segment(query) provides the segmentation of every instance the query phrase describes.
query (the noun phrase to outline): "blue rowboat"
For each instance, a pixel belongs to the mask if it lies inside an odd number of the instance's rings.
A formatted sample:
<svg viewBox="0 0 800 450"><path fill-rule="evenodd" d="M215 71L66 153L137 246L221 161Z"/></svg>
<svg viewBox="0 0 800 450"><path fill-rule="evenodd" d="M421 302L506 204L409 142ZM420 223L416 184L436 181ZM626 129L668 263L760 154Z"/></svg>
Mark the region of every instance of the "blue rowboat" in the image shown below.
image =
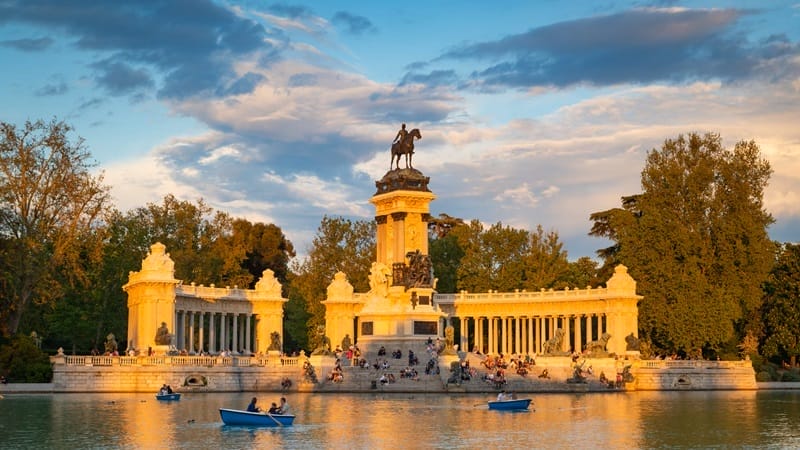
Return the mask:
<svg viewBox="0 0 800 450"><path fill-rule="evenodd" d="M269 414L262 412L252 412L221 408L219 410L221 418L225 425L253 426L278 427L291 426L296 415Z"/></svg>
<svg viewBox="0 0 800 450"><path fill-rule="evenodd" d="M181 394L179 393L172 393L170 394L156 394L156 398L157 400L168 401L175 401L180 400Z"/></svg>
<svg viewBox="0 0 800 450"><path fill-rule="evenodd" d="M532 399L512 399L514 400L496 401L489 401L488 404L490 410L516 411L528 409Z"/></svg>

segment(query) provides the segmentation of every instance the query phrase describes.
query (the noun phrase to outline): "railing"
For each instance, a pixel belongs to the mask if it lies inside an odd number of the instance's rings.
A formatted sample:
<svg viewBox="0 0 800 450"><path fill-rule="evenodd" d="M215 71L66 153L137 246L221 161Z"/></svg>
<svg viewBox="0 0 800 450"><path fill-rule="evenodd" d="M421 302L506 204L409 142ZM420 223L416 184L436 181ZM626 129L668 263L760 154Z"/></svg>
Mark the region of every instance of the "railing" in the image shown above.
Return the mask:
<svg viewBox="0 0 800 450"><path fill-rule="evenodd" d="M558 300L568 301L575 300L584 300L588 298L601 298L609 296L609 292L607 288L568 289L568 288L563 290L546 290L534 291L518 290L514 292L498 292L494 291L486 293L472 293L465 291L453 294L436 294L434 300L438 304L453 304L457 301L461 303L521 302L549 301Z"/></svg>
<svg viewBox="0 0 800 450"><path fill-rule="evenodd" d="M189 367L257 367L278 366L301 367L301 362L308 359L304 356L289 357L285 356L270 356L266 355L256 356L235 356L231 357L213 356L92 356L58 355L50 357L52 364L75 366L157 366L161 365Z"/></svg>
<svg viewBox="0 0 800 450"><path fill-rule="evenodd" d="M752 366L752 361L720 361L698 360L641 360L638 364L639 368L652 369L730 369Z"/></svg>

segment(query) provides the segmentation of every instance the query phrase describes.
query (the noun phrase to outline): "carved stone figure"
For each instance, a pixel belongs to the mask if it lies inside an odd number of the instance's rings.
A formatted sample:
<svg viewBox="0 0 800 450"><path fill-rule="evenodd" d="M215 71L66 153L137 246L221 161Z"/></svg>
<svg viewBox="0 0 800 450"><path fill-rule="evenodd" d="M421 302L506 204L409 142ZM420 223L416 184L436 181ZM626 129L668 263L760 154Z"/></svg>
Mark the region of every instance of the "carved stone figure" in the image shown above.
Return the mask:
<svg viewBox="0 0 800 450"><path fill-rule="evenodd" d="M280 351L282 348L281 340L280 335L277 331L273 331L270 335L271 339L271 342L268 348L268 351Z"/></svg>
<svg viewBox="0 0 800 450"><path fill-rule="evenodd" d="M432 264L429 255L425 255L420 252L420 249L413 252L408 252L406 256L409 258L408 274L406 278L406 287L432 287Z"/></svg>
<svg viewBox="0 0 800 450"><path fill-rule="evenodd" d="M281 292L282 286L279 281L275 278L274 273L271 269L267 269L263 271L261 279L257 282L255 286L255 290L258 291L263 292L270 296L275 297L281 297Z"/></svg>
<svg viewBox="0 0 800 450"><path fill-rule="evenodd" d="M327 299L348 299L352 298L354 290L353 286L349 282L345 273L339 271L334 275L334 279L327 288Z"/></svg>
<svg viewBox="0 0 800 450"><path fill-rule="evenodd" d="M105 351L110 354L114 353L117 350L118 346L117 342L113 333L109 333L107 336L105 344Z"/></svg>
<svg viewBox="0 0 800 450"><path fill-rule="evenodd" d="M555 354L562 354L562 344L565 333L564 329L556 329L554 336L545 342L543 346L543 350L544 354L550 355Z"/></svg>
<svg viewBox="0 0 800 450"><path fill-rule="evenodd" d="M325 327L321 325L317 327L317 347L312 351L312 355L331 355L331 342L329 337L325 335Z"/></svg>
<svg viewBox="0 0 800 450"><path fill-rule="evenodd" d="M452 325L448 325L445 329L445 343L443 351L441 353L445 355L451 355L455 354L454 332L454 328Z"/></svg>
<svg viewBox="0 0 800 450"><path fill-rule="evenodd" d="M599 340L593 341L588 342L583 348L590 353L595 353L597 354L606 352L606 346L611 337L611 336L608 332L602 334Z"/></svg>
<svg viewBox="0 0 800 450"><path fill-rule="evenodd" d="M156 333L155 340L156 345L171 345L172 337L165 322L162 322L160 327L158 328Z"/></svg>
<svg viewBox="0 0 800 450"><path fill-rule="evenodd" d="M625 338L626 344L626 350L629 351L640 351L640 342L638 338L634 336L633 332L632 332Z"/></svg>
<svg viewBox="0 0 800 450"><path fill-rule="evenodd" d="M347 351L345 350L349 349L352 344L351 338L350 338L349 334L345 334L347 335L342 339L341 345L341 349Z"/></svg>
<svg viewBox="0 0 800 450"><path fill-rule="evenodd" d="M371 267L369 283L370 283L370 292L378 296L383 297L387 295L388 291L388 278L391 272L385 263L373 262Z"/></svg>
<svg viewBox="0 0 800 450"><path fill-rule="evenodd" d="M401 128L398 132L391 147L392 158L390 162L390 171L395 164L395 157L396 159L396 169L399 169L399 164L401 155L405 155L406 165L407 169L412 168L412 158L414 151L414 139L421 139L422 137L420 131L416 128L409 131L406 130L406 124L402 124Z"/></svg>

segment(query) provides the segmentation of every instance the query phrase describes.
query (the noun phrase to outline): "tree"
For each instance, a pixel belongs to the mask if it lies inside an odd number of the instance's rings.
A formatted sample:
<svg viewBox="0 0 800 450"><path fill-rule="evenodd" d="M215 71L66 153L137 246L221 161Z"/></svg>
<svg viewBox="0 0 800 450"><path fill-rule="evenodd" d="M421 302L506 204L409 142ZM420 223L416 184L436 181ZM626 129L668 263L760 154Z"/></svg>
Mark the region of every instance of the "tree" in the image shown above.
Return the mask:
<svg viewBox="0 0 800 450"><path fill-rule="evenodd" d="M276 278L283 283L287 281L289 261L296 255L292 244L284 235L280 227L273 224L252 223L244 219L235 219L232 224L233 230L231 238L233 247L242 246L245 250L245 258L240 265L254 278L249 287L253 288L257 280L261 278L264 270L271 269L274 273Z"/></svg>
<svg viewBox="0 0 800 450"><path fill-rule="evenodd" d="M563 288L569 285L567 278L570 274L570 268L566 252L563 248L563 244L555 230L545 233L541 225L538 225L535 233L529 233L529 252L525 260L525 280L524 287L531 290L552 288L556 289Z"/></svg>
<svg viewBox="0 0 800 450"><path fill-rule="evenodd" d="M787 243L782 248L775 266L772 270L764 286L765 295L763 305L764 339L762 347L762 352L765 357L791 361L793 366L800 352L800 244L793 244Z"/></svg>
<svg viewBox="0 0 800 450"><path fill-rule="evenodd" d="M58 286L50 282L56 267L63 267L71 280L80 280L85 276L80 263L81 256L76 247L77 238L94 226L96 221L107 208L110 198L109 189L103 183L103 175L93 175L91 171L93 164L81 138L71 141L69 137L72 128L64 123L54 120L49 123L28 121L19 129L12 124L0 122L0 234L3 265L0 317L0 332L6 336L16 333L26 310L32 301L46 303L59 296Z"/></svg>
<svg viewBox="0 0 800 450"><path fill-rule="evenodd" d="M368 278L372 260L376 259L375 225L372 221L353 221L339 217L333 218L325 216L322 220L307 257L304 261L294 267L294 274L290 279L290 284L293 291L289 296L305 303L310 317L306 323L306 330L309 345L316 345L316 328L325 324L325 309L321 302L326 298L328 286L333 279L334 274L340 271L345 273L356 292L366 292L369 288Z"/></svg>
<svg viewBox="0 0 800 450"><path fill-rule="evenodd" d="M763 208L763 192L771 173L769 163L761 158L758 146L753 142L738 142L731 151L724 148L718 134L691 134L665 141L661 149L649 151L642 175L642 194L623 198L622 208L591 214L594 225L590 234L610 238L616 244L598 252L605 260L605 272L618 263L627 264L644 298L640 305L640 334L661 350L691 352L703 348L711 352L734 347L753 327L757 327L761 285L771 267L774 245L768 238L766 228L774 220Z"/></svg>
<svg viewBox="0 0 800 450"><path fill-rule="evenodd" d="M453 233L448 235L434 239L429 240L429 251L433 267L434 276L437 280L436 288L438 292L445 293L453 293L457 292L457 275L461 260L464 256L464 252L459 243L457 237Z"/></svg>

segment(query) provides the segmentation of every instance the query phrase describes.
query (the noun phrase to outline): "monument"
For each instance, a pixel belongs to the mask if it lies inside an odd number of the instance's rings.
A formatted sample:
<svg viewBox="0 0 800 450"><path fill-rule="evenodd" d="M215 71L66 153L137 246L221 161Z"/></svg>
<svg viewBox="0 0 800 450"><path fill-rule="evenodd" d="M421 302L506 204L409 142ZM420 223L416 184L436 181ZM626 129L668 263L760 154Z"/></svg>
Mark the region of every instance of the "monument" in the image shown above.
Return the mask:
<svg viewBox="0 0 800 450"><path fill-rule="evenodd" d="M369 201L375 206L377 256L370 270L370 290L366 293L354 293L344 273L338 273L328 289L328 297L323 303L326 307L326 332L333 342L340 342L347 336L355 336L355 342L362 351L369 352L380 348L410 348L420 352L428 339L441 337L445 315L434 302L435 281L428 249L427 229L430 216L429 205L436 197L428 188L429 178L411 166L415 140L423 137L417 128L407 131L404 123L392 144L390 169L376 184L377 191ZM400 160L405 155L405 168L400 168Z"/></svg>

